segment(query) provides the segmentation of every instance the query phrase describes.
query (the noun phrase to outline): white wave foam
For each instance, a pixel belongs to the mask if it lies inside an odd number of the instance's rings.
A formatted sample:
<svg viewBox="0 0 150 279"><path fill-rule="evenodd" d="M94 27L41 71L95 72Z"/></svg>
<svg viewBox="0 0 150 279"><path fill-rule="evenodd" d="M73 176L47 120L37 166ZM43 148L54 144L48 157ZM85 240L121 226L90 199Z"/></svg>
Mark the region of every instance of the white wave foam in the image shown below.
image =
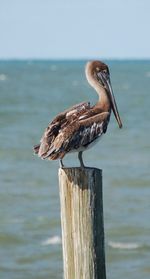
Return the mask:
<svg viewBox="0 0 150 279"><path fill-rule="evenodd" d="M116 242L110 241L109 243L108 241L108 246L115 249L129 249L129 250L133 249L137 249L141 247L142 245L138 243L130 243ZM52 237L51 237L42 242L43 247L44 246L49 245L54 245L61 244L62 242L61 237L59 236L54 236Z"/></svg>
<svg viewBox="0 0 150 279"><path fill-rule="evenodd" d="M122 84L122 89L124 90L128 90L130 88L130 84L129 83L126 83Z"/></svg>
<svg viewBox="0 0 150 279"><path fill-rule="evenodd" d="M141 247L141 244L137 243L129 243L115 242L110 241L109 243L108 241L108 246L112 247L110 248L121 249L136 249Z"/></svg>
<svg viewBox="0 0 150 279"><path fill-rule="evenodd" d="M49 238L41 243L43 244L41 245L45 245L43 246L48 245L52 245L61 244L62 243L61 239L62 238L58 236L54 236L50 238Z"/></svg>
<svg viewBox="0 0 150 279"><path fill-rule="evenodd" d="M150 78L150 71L149 71L147 72L146 73L146 77Z"/></svg>
<svg viewBox="0 0 150 279"><path fill-rule="evenodd" d="M0 81L5 81L7 78L8 77L4 74L0 74Z"/></svg>
<svg viewBox="0 0 150 279"><path fill-rule="evenodd" d="M24 223L24 219L18 218L14 218L12 219L8 222L16 224L17 223Z"/></svg>
<svg viewBox="0 0 150 279"><path fill-rule="evenodd" d="M79 84L77 80L73 80L72 83L72 85L75 87L79 85L77 84Z"/></svg>
<svg viewBox="0 0 150 279"><path fill-rule="evenodd" d="M52 64L50 68L51 70L52 71L57 71L57 67L54 63L53 66Z"/></svg>

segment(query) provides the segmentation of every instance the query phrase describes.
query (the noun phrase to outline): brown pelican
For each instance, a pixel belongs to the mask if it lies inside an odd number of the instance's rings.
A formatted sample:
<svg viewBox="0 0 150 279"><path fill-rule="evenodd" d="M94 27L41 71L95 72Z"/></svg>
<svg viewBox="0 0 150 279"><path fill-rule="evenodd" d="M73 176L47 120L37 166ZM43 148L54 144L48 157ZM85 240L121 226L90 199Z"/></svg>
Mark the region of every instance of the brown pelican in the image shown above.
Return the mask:
<svg viewBox="0 0 150 279"><path fill-rule="evenodd" d="M81 167L84 167L82 156L82 152L90 147L106 132L110 117L111 111L112 110L114 114L120 128L122 127L122 123L120 118L115 100L112 89L110 80L110 76L108 66L102 62L98 61L91 61L86 64L85 72L87 80L91 86L95 89L99 97L98 102L94 106L90 106L90 102L85 102L78 104L59 114L58 114L48 126L43 135L41 139L40 144L34 146L34 152L43 159L48 159L53 160L60 159L60 164L62 168L64 166L62 160L67 153L72 152L78 152L78 156L80 163Z"/></svg>

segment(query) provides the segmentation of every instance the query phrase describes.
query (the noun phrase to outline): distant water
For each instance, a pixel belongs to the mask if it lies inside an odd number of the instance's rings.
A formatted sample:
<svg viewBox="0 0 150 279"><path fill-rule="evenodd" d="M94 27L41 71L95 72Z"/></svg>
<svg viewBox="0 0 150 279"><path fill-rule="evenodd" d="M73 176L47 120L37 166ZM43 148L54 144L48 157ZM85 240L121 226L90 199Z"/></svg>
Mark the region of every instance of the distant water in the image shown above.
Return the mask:
<svg viewBox="0 0 150 279"><path fill-rule="evenodd" d="M1 176L0 185L0 279L62 279L63 270L62 259L59 202L58 183L57 176L58 162L47 162L32 155L32 146L38 142L49 121L59 112L76 103L87 101L96 102L98 96L87 83L84 74L84 62L26 61L20 62L0 61L0 68L0 158L1 162L0 167ZM107 133L103 138L93 149L86 152L84 158L87 165L103 168L103 181L105 224L107 279L121 279L125 278L132 279L150 279L150 61L106 61L110 67L112 84L124 126L120 131L113 115ZM78 165L75 153L65 159L66 166Z"/></svg>

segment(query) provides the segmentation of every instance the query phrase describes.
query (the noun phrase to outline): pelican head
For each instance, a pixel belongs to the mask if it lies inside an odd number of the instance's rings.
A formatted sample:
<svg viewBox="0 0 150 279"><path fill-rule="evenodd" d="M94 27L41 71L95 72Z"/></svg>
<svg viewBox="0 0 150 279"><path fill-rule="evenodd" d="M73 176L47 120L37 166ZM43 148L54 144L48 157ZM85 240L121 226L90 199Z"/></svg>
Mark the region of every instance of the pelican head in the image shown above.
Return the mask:
<svg viewBox="0 0 150 279"><path fill-rule="evenodd" d="M104 89L103 92L105 92L107 95L110 102L110 105L112 109L119 126L119 128L122 128L122 123L120 117L115 99L112 88L111 84L110 77L109 69L107 65L100 61L91 61L86 64L86 68L85 71L88 82L94 87L97 87L94 85L95 81L98 82L99 86L100 89ZM102 91L100 92L102 93Z"/></svg>

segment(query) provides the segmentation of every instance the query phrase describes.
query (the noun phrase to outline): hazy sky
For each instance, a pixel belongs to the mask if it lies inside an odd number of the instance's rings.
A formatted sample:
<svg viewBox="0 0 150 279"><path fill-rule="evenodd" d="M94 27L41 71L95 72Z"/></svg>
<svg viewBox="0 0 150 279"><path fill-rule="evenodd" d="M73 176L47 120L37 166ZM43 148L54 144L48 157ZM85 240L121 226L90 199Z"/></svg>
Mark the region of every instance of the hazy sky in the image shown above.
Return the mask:
<svg viewBox="0 0 150 279"><path fill-rule="evenodd" d="M150 0L0 0L0 58L81 58L150 58Z"/></svg>

